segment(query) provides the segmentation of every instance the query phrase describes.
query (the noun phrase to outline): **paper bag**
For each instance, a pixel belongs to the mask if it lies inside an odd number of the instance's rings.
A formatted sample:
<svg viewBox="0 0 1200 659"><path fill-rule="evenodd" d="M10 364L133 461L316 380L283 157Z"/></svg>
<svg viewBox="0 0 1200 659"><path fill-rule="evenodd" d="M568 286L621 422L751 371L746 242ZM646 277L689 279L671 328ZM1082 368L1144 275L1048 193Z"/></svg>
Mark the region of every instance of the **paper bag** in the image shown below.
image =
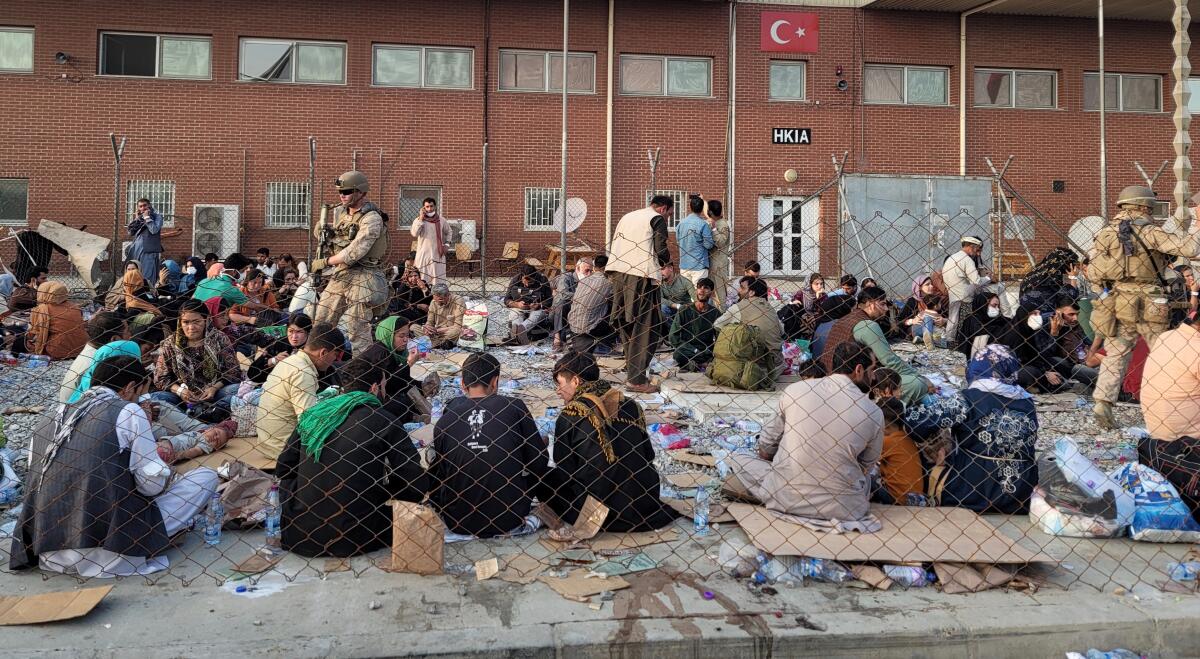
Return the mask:
<svg viewBox="0 0 1200 659"><path fill-rule="evenodd" d="M391 562L390 571L427 575L443 574L444 525L432 508L411 502L392 500L393 518Z"/></svg>

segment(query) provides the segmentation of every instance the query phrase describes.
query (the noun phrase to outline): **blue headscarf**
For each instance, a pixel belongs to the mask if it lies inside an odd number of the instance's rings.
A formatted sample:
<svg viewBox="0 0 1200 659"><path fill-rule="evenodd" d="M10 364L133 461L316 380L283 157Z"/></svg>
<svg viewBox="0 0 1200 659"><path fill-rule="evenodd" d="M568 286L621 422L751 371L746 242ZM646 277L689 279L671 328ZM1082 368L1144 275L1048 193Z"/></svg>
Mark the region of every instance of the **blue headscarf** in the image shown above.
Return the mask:
<svg viewBox="0 0 1200 659"><path fill-rule="evenodd" d="M967 366L966 375L970 388L993 393L1010 398L1029 398L1032 396L1017 384L1019 371L1021 366L1019 360L1007 346L993 343L974 353Z"/></svg>
<svg viewBox="0 0 1200 659"><path fill-rule="evenodd" d="M182 270L178 263L173 260L168 259L163 262L163 266L167 271L167 278L168 290L172 293L178 293L184 290L181 284Z"/></svg>
<svg viewBox="0 0 1200 659"><path fill-rule="evenodd" d="M67 403L73 403L79 400L83 393L91 387L92 376L97 365L106 359L119 356L130 356L140 359L141 355L140 348L137 343L127 340L117 340L104 345L96 351L92 363L84 373Z"/></svg>

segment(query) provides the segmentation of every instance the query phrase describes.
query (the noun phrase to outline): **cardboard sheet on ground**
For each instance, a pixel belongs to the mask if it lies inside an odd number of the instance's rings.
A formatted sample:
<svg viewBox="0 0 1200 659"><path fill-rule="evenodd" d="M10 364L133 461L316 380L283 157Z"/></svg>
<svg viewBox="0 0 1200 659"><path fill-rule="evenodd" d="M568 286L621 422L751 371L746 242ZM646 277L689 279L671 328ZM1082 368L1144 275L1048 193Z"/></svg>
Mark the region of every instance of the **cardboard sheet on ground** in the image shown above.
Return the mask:
<svg viewBox="0 0 1200 659"><path fill-rule="evenodd" d="M542 416L547 408L561 408L564 403L554 390L543 387L521 387L516 392L517 396L525 402L531 413L536 418Z"/></svg>
<svg viewBox="0 0 1200 659"><path fill-rule="evenodd" d="M587 548L596 553L602 553L622 551L659 543L677 540L679 536L678 531L674 528L668 528L657 531L620 533L603 533L588 541L583 541L575 543L566 543L556 542L545 537L540 541L542 545L552 552L560 552L564 547Z"/></svg>
<svg viewBox="0 0 1200 659"><path fill-rule="evenodd" d="M705 375L700 373L681 372L670 379L676 391L684 393L720 393L731 394L762 393L764 392L749 392L735 388L716 385ZM788 375L778 378L774 391L780 391L790 384L798 381L800 376Z"/></svg>
<svg viewBox="0 0 1200 659"><path fill-rule="evenodd" d="M667 451L668 455L675 460L681 462L711 468L715 468L717 464L717 459L711 455L699 455L692 453L687 449L677 449L679 450Z"/></svg>
<svg viewBox="0 0 1200 659"><path fill-rule="evenodd" d="M543 576L538 579L566 598L576 601L584 601L591 596L608 591L613 591L628 588L630 584L619 576L600 578L587 576L589 571L585 569L580 569L572 572L563 578Z"/></svg>
<svg viewBox="0 0 1200 659"><path fill-rule="evenodd" d="M0 597L0 626L34 624L77 618L88 614L114 587L109 585L72 591L67 591L21 596L8 596Z"/></svg>
<svg viewBox="0 0 1200 659"><path fill-rule="evenodd" d="M522 553L506 558L504 568L496 575L498 579L512 583L527 584L537 581L540 574L547 566L543 562L526 554Z"/></svg>
<svg viewBox="0 0 1200 659"><path fill-rule="evenodd" d="M693 501L685 499L663 499L664 504L665 503L681 515L693 520ZM710 515L709 519L710 523L727 523L736 521L733 515L729 513L725 506L714 503L710 505Z"/></svg>
<svg viewBox="0 0 1200 659"><path fill-rule="evenodd" d="M600 357L596 359L598 367L602 369L607 369L617 371L624 371L626 364L625 358L605 357Z"/></svg>
<svg viewBox="0 0 1200 659"><path fill-rule="evenodd" d="M841 534L817 532L798 524L783 520L764 507L732 502L728 508L757 548L774 555L804 556L845 561L865 561L889 563L918 562L942 562L998 564L1055 563L1055 559L1044 554L1027 550L973 511L959 508L932 508L872 505L870 510L882 523L883 527L879 532L868 534L854 532Z"/></svg>
<svg viewBox="0 0 1200 659"><path fill-rule="evenodd" d="M198 467L207 467L216 469L226 462L240 461L254 468L264 470L273 470L276 465L276 461L265 456L254 448L258 442L258 437L234 437L221 449L212 453L179 463L176 467L180 473L188 472Z"/></svg>

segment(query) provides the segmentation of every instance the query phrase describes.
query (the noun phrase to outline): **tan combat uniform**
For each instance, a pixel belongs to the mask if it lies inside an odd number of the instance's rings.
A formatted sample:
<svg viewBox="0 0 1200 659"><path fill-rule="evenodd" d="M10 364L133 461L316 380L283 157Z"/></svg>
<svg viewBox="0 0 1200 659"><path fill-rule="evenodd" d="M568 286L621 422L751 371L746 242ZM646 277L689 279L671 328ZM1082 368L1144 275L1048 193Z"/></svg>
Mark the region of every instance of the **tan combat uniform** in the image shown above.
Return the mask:
<svg viewBox="0 0 1200 659"><path fill-rule="evenodd" d="M1114 217L1096 234L1089 271L1095 297L1091 321L1097 333L1103 336L1106 355L1102 361L1094 395L1096 401L1115 403L1137 338L1142 336L1150 347L1169 326L1169 308L1168 291L1162 286L1159 277L1175 255L1194 259L1200 249L1200 234L1196 233L1196 222L1189 234L1167 232L1151 223L1149 216L1135 209L1125 208ZM1134 254L1125 256L1119 237L1119 226L1123 220L1129 220L1137 237L1132 238Z"/></svg>
<svg viewBox="0 0 1200 659"><path fill-rule="evenodd" d="M333 236L333 253L341 255L344 263L336 267L319 302L314 322L336 325L345 312L345 324L354 353L361 354L372 342L371 322L377 310L386 303L388 291L383 266L388 247L388 235L382 216L374 204L367 202L356 213L351 213L342 205L334 209Z"/></svg>

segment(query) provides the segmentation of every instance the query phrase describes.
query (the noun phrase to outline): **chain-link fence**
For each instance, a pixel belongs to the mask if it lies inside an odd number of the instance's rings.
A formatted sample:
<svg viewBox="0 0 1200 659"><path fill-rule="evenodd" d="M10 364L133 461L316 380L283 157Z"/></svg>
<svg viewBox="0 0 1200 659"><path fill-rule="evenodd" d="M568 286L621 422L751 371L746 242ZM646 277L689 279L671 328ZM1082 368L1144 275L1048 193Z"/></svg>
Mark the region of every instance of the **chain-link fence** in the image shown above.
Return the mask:
<svg viewBox="0 0 1200 659"><path fill-rule="evenodd" d="M83 309L43 283L29 306L7 317L3 377L5 436L3 558L13 580L27 568L88 578L141 574L147 581L212 579L230 589L251 588L269 573L288 579L347 570L470 574L522 584L540 581L572 600L596 598L657 570L708 578L724 572L757 589L806 580L940 588L949 594L987 589L1155 587L1194 590L1199 470L1200 356L1192 323L1199 288L1188 267L1172 268L1175 256L1195 255L1195 236L1166 236L1151 224L1130 234L1115 223L1099 232L1091 261L1068 249L1051 250L1014 280L997 264L1014 253L991 211L867 208L852 184L841 186L840 247L796 263L842 264L836 272L765 275L763 263L732 260L729 230L716 204L652 195L649 207L622 216L603 250L576 236L575 210L546 216L558 229L544 259L505 246L480 263L477 238L439 216L436 198L413 218L384 225L352 188L339 191L354 212L331 210L324 262L292 268L233 257L203 273L193 264L150 284L132 263L117 290ZM787 249L805 253L805 218L790 208L775 208L758 231L778 234L796 216ZM281 217L297 215L293 185L272 190ZM386 230L393 256L374 247ZM130 195L155 197L153 184Z"/></svg>

